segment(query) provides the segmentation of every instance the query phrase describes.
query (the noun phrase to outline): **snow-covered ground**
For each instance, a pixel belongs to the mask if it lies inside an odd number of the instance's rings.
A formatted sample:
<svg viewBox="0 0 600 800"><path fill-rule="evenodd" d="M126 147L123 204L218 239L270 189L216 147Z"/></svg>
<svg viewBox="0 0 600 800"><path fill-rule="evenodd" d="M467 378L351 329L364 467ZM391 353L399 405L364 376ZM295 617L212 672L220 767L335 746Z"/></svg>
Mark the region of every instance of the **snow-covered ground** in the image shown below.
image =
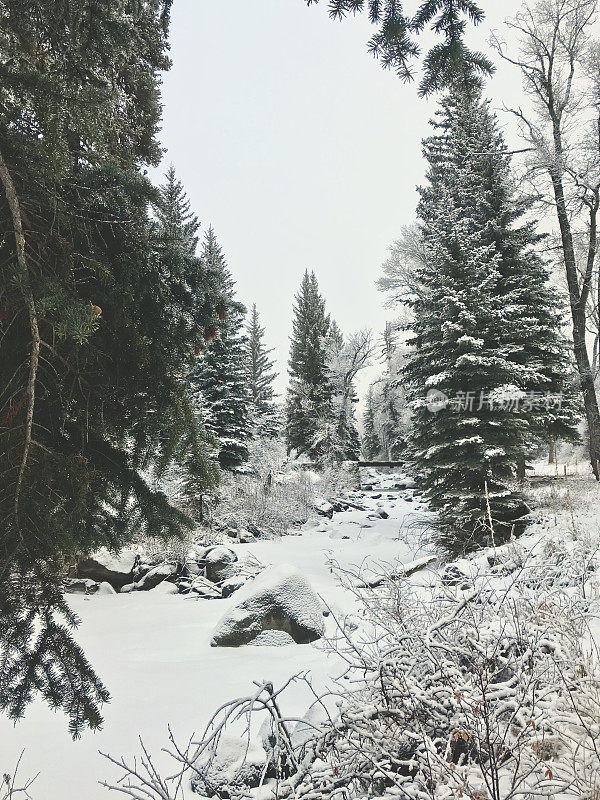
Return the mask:
<svg viewBox="0 0 600 800"><path fill-rule="evenodd" d="M99 733L86 732L78 742L70 739L65 718L36 701L17 725L0 716L0 773L11 772L21 751L25 750L21 771L23 777L40 773L30 791L36 800L99 800L109 794L98 782L119 776L98 751L129 758L139 752L139 736L161 764L160 748L165 745L168 724L181 741L202 728L221 702L250 692L254 680L269 679L277 685L296 672L309 671L316 689L338 672L340 665L321 644L230 648L210 647L210 637L220 617L236 600L236 595L224 600L206 600L169 593L169 585L162 584L152 591L113 595L71 596L72 606L82 620L77 638L111 693L113 701L104 708L105 724ZM300 570L333 613L353 611L354 596L340 587L332 566L332 561L344 568L363 567L366 575L380 572L378 565L411 562L425 554L423 533L427 512L410 491L392 490L399 476L380 476L373 490L358 498L367 511L348 511L307 523L300 533L278 539L234 546L241 560L250 553L264 564L289 564ZM306 685L299 684L287 692L288 709L303 714L310 701ZM325 625L332 632L334 616L328 616ZM380 509L390 515L386 520L378 516Z"/></svg>
<svg viewBox="0 0 600 800"><path fill-rule="evenodd" d="M98 781L115 781L120 775L100 754L99 750L130 761L139 751L140 736L158 764L171 773L173 764L161 751L167 740L167 724L181 742L202 729L221 702L250 693L256 680L271 680L277 687L292 675L307 670L317 691L341 671L342 662L321 643L283 646L210 647L210 638L220 618L236 601L236 593L226 600L208 600L174 594L171 584L162 584L152 591L109 595L71 596L71 604L82 620L77 637L112 694L112 702L104 708L105 724L100 733L86 733L75 743L70 739L65 718L36 701L16 726L0 716L0 773L12 771L21 751L25 751L21 769L23 777L40 773L31 790L34 800L99 800L109 794ZM429 555L426 532L428 513L411 490L394 489L399 475L373 475L373 489L351 498L367 510L350 510L308 522L302 530L279 539L232 545L241 561L251 555L265 565L288 564L300 570L332 613L325 618L326 634L334 634L334 617L355 611L355 595L340 586L334 566L351 570L362 569L365 579L382 573L398 562L405 565ZM572 463L565 467L539 465L531 485L531 494L538 507L537 518L519 544L537 560L556 547L590 553L600 549L600 486L591 479L587 465ZM289 714L303 714L312 699L306 684L299 682L286 691L286 709ZM439 581L439 569L433 564L410 579L424 588ZM473 562L456 562L466 576L488 564L483 553ZM488 589L510 579L484 571L478 579ZM589 636L600 638L600 624L590 618ZM595 593L599 584L593 572L589 584ZM600 602L592 599L591 617Z"/></svg>

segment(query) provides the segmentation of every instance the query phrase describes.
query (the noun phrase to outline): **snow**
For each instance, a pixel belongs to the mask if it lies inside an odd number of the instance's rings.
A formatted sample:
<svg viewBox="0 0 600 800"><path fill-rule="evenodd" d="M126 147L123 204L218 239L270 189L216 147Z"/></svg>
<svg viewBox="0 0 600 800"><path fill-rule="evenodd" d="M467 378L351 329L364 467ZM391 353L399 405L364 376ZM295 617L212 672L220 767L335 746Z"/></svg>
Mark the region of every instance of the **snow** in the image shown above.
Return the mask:
<svg viewBox="0 0 600 800"><path fill-rule="evenodd" d="M321 644L224 648L209 646L213 632L221 616L238 602L238 592L224 600L207 600L171 593L172 585L163 583L151 591L97 596L69 595L69 602L82 621L76 637L111 693L111 703L104 708L104 729L95 733L85 732L79 741L71 741L64 716L36 700L16 725L0 715L0 773L12 770L23 748L22 776L40 773L31 791L35 800L101 800L109 795L98 781L119 779L119 773L98 752L130 758L139 752L139 735L155 756L158 765L170 770L173 764L161 750L167 739L167 724L181 741L201 730L220 703L256 689L252 681L267 679L277 685L303 670L309 673L316 690L344 669L342 662L327 653ZM362 567L365 574L378 574L378 564L400 561L406 564L421 556L419 519L427 514L418 502L406 501L395 488L404 476L385 474L377 492L393 491L384 502L389 519L367 520L382 500L364 500L366 511L348 511L309 522L298 535L231 546L241 559L250 553L266 565L289 564L306 577L317 594L335 614L355 611L355 598L339 584L332 570L332 560L343 568ZM307 687L298 682L287 691L288 708L302 717L313 699ZM326 635L331 635L335 625L332 614L325 619Z"/></svg>
<svg viewBox="0 0 600 800"><path fill-rule="evenodd" d="M210 647L211 637L220 620L262 585L272 586L274 578L300 574L310 583L321 603L332 611L323 621L327 638L335 635L335 619L350 614L360 627L355 595L338 582L334 569L360 571L362 580L380 576L390 565L425 566L409 579L420 593L437 592L445 570L458 599L475 593L492 603L510 594L514 571L525 567L533 580L555 586L564 581L567 596L578 575L588 574L581 589L595 611L584 643L591 650L600 637L599 611L600 571L587 572L587 565L598 549L600 488L589 476L589 466L575 462L565 466L537 465L532 492L541 510L514 550L509 545L445 565L427 564L432 550L421 541L428 512L402 475L363 470L363 483L373 484L373 490L353 499L366 509L333 514L333 519L317 518L283 538L230 545L241 561L251 555L267 566L265 572L225 600L207 600L175 594L173 585L164 583L148 593L69 595L69 602L83 621L77 638L111 692L113 701L105 708L105 728L96 734L86 732L80 741L71 741L64 717L36 701L16 726L0 716L0 772L11 771L24 748L22 775L40 774L31 791L34 800L100 800L108 795L99 780L117 781L121 774L97 752L101 751L130 760L139 752L139 735L159 766L170 774L174 765L160 749L166 745L169 724L177 741L186 741L193 733L200 734L216 708L224 702L256 691L255 680L281 685L291 676L307 671L317 692L345 670L340 657L329 654L322 642L299 645L283 632L267 631L250 645L234 648ZM299 681L286 689L286 714L303 717L313 698L307 685ZM233 744L222 756L236 764L236 749ZM381 509L389 513L388 520L376 516Z"/></svg>

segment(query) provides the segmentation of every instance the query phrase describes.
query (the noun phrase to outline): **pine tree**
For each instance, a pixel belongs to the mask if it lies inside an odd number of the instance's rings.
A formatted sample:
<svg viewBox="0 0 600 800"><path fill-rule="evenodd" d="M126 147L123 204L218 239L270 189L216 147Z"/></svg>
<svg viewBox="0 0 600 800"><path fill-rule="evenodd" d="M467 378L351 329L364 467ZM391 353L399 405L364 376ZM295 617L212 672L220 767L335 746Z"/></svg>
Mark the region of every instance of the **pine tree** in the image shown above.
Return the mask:
<svg viewBox="0 0 600 800"><path fill-rule="evenodd" d="M212 228L209 228L204 241L201 260L205 270L219 281L223 304L218 310L219 318L214 327L207 330L207 346L190 377L190 381L199 411L204 417L207 429L218 442L218 461L222 469L232 470L240 466L249 459L247 443L251 433L250 405L251 399L248 383L247 341L243 331L245 310L235 299L234 282Z"/></svg>
<svg viewBox="0 0 600 800"><path fill-rule="evenodd" d="M249 389L251 394L253 431L255 436L273 438L280 433L279 420L279 415L275 404L273 384L277 374L273 369L275 363L269 358L274 349L266 349L264 342L265 329L261 326L257 309L254 303L247 327L247 357Z"/></svg>
<svg viewBox="0 0 600 800"><path fill-rule="evenodd" d="M0 79L3 89L0 117L0 512L0 631L4 667L0 685L0 706L17 718L39 691L52 706L68 712L72 734L101 722L99 706L109 695L72 637L73 618L59 588L65 566L102 545L117 548L133 534L176 535L194 523L144 480L148 469L162 469L199 446L185 379L193 360L197 333L210 323L204 287L191 288L191 276L179 274L155 239L149 209L161 203L144 172L161 158L156 133L160 117L159 72L170 65L166 53L170 2L158 0L106 4L70 3L50 4L41 0L10 0L2 5L0 33Z"/></svg>
<svg viewBox="0 0 600 800"><path fill-rule="evenodd" d="M329 406L331 394L325 362L325 341L330 329L330 319L325 310L325 303L320 294L315 274L306 270L295 301L289 365L289 384L286 411L286 440L288 453L294 450L301 455L306 455L317 460L320 448L314 444L314 436L319 420L329 419Z"/></svg>
<svg viewBox="0 0 600 800"><path fill-rule="evenodd" d="M206 268L197 254L199 222L196 216L191 210L191 205L181 181L177 179L173 165L167 169L165 182L159 189L159 200L155 207L156 218L153 233L156 256L165 269L165 276L177 298L177 302L185 304L194 320L194 327L188 331L189 319L173 313L172 322L177 325L173 334L190 343L190 348L197 352L201 350L200 344L204 339L207 321L212 330L215 306L222 303L222 287L217 273ZM209 454L214 441L207 434L201 414L197 407L191 407L187 423L188 447L181 453L169 471L170 483L180 483L183 488L187 507L196 511L202 518L202 498L204 493L218 483L218 470ZM159 466L159 478L166 465L163 461Z"/></svg>
<svg viewBox="0 0 600 800"><path fill-rule="evenodd" d="M539 240L530 224L518 224L524 210L514 199L508 157L494 118L478 92L465 92L464 87L453 91L444 99L434 135L423 143L429 166L427 186L422 189L418 212L427 253L426 264L418 270L419 296L414 302L414 350L407 366L414 403L412 454L432 507L439 512L444 544L458 551L489 538L488 501L497 541L523 528L528 508L512 484L530 448L532 437L556 422L552 417L527 408L527 403L498 402L501 397L548 390L555 393L564 389L565 357L560 335L560 315L557 299L548 286L546 272L534 249ZM440 410L427 403L428 394L434 390L447 396L451 402Z"/></svg>
<svg viewBox="0 0 600 800"><path fill-rule="evenodd" d="M363 419L362 451L365 459L371 461L380 459L383 449L381 440L376 427L373 387L369 387L367 395Z"/></svg>

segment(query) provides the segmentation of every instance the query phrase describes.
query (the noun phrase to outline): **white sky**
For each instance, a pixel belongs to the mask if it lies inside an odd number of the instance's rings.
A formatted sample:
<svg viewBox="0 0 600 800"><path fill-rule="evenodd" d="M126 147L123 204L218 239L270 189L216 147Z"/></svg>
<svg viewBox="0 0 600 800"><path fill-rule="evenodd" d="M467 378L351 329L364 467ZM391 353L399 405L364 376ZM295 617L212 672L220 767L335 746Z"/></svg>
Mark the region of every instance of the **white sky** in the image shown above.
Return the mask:
<svg viewBox="0 0 600 800"><path fill-rule="evenodd" d="M279 368L278 391L285 390L293 298L306 267L315 271L330 312L345 333L368 327L379 333L392 315L375 286L388 246L413 219L417 198L415 187L423 182L424 168L420 147L436 102L418 99L415 84L405 85L369 55L365 46L372 29L362 16L339 23L328 19L326 0L308 8L303 0L175 0L171 35L173 66L163 82L164 123L161 138L166 151L163 167L172 161L205 230L212 223L237 283L240 300L248 305L256 302L270 348L274 346ZM501 29L503 20L517 12L520 0L480 0L488 15L485 24L469 32L469 42L484 50L491 29ZM520 81L515 72L499 64L498 75L489 82L488 94L499 109L503 102L521 103ZM375 370L360 381L364 385Z"/></svg>

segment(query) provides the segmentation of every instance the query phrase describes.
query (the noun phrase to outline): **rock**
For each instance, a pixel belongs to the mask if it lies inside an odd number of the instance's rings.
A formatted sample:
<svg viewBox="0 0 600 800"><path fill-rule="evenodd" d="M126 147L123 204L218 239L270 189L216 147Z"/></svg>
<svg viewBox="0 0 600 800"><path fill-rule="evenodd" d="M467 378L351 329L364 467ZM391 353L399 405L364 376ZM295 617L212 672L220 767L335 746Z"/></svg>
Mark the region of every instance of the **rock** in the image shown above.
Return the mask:
<svg viewBox="0 0 600 800"><path fill-rule="evenodd" d="M221 590L203 576L200 575L192 579L186 578L181 578L176 581L176 586L178 591L183 594L192 594L205 599L216 599L222 597Z"/></svg>
<svg viewBox="0 0 600 800"><path fill-rule="evenodd" d="M454 586L469 580L469 576L466 574L454 564L449 564L444 570L441 576L442 583L447 586Z"/></svg>
<svg viewBox="0 0 600 800"><path fill-rule="evenodd" d="M315 509L318 514L332 519L334 511L334 506L330 502L326 501L321 501L316 503L315 504Z"/></svg>
<svg viewBox="0 0 600 800"><path fill-rule="evenodd" d="M176 565L165 563L149 570L140 580L136 582L136 590L149 590L155 588L160 583L176 574L177 570Z"/></svg>
<svg viewBox="0 0 600 800"><path fill-rule="evenodd" d="M416 485L414 480L410 478L406 478L394 484L394 488L399 489L414 489Z"/></svg>
<svg viewBox="0 0 600 800"><path fill-rule="evenodd" d="M389 515L386 511L382 510L381 510L377 513L379 513L379 517L382 519L388 519L389 517Z"/></svg>
<svg viewBox="0 0 600 800"><path fill-rule="evenodd" d="M118 594L113 587L107 582L103 582L98 585L97 593L98 596L110 596Z"/></svg>
<svg viewBox="0 0 600 800"><path fill-rule="evenodd" d="M102 584L91 579L87 578L70 578L65 580L63 585L64 591L68 593L91 594L98 592Z"/></svg>
<svg viewBox="0 0 600 800"><path fill-rule="evenodd" d="M178 594L178 587L174 583L165 580L160 583L154 588L151 590L153 593L169 595Z"/></svg>
<svg viewBox="0 0 600 800"><path fill-rule="evenodd" d="M83 578L89 578L97 582L107 582L118 591L124 586L134 581L134 569L139 563L139 556L135 551L126 549L122 550L118 553L112 553L106 548L102 548L91 557L82 560L77 564L76 577Z"/></svg>
<svg viewBox="0 0 600 800"><path fill-rule="evenodd" d="M264 534L262 530L252 523L248 523L246 528L249 533L256 538L262 538Z"/></svg>
<svg viewBox="0 0 600 800"><path fill-rule="evenodd" d="M240 543L252 543L256 541L256 537L252 532L248 530L242 529L239 533L238 539Z"/></svg>
<svg viewBox="0 0 600 800"><path fill-rule="evenodd" d="M267 568L251 583L240 590L240 596L236 604L221 618L213 634L211 645L233 647L247 644L265 630L278 630L287 632L298 643L309 643L323 636L324 626L319 599L305 577L294 567L287 565Z"/></svg>
<svg viewBox="0 0 600 800"><path fill-rule="evenodd" d="M187 558L183 567L182 574L183 576L192 578L197 576L203 571L194 558Z"/></svg>
<svg viewBox="0 0 600 800"><path fill-rule="evenodd" d="M259 737L252 737L249 742L246 736L233 736L225 734L219 737L216 751L206 748L194 764L194 776L191 781L193 790L206 797L216 797L225 798L240 794L245 790L258 787L263 778L274 776L274 767Z"/></svg>
<svg viewBox="0 0 600 800"><path fill-rule="evenodd" d="M150 564L146 563L139 563L134 566L133 573L134 582L138 583L137 582L150 571L154 567Z"/></svg>
<svg viewBox="0 0 600 800"><path fill-rule="evenodd" d="M289 633L279 630L265 630L247 644L254 646L276 646L278 647L290 645L294 645L295 641Z"/></svg>
<svg viewBox="0 0 600 800"><path fill-rule="evenodd" d="M221 593L223 598L227 598L242 587L247 581L246 577L239 575L225 579L221 584Z"/></svg>
<svg viewBox="0 0 600 800"><path fill-rule="evenodd" d="M217 545L209 549L202 560L206 570L206 576L212 583L217 583L235 574L235 567L233 566L238 559L237 555L231 548L221 545Z"/></svg>

